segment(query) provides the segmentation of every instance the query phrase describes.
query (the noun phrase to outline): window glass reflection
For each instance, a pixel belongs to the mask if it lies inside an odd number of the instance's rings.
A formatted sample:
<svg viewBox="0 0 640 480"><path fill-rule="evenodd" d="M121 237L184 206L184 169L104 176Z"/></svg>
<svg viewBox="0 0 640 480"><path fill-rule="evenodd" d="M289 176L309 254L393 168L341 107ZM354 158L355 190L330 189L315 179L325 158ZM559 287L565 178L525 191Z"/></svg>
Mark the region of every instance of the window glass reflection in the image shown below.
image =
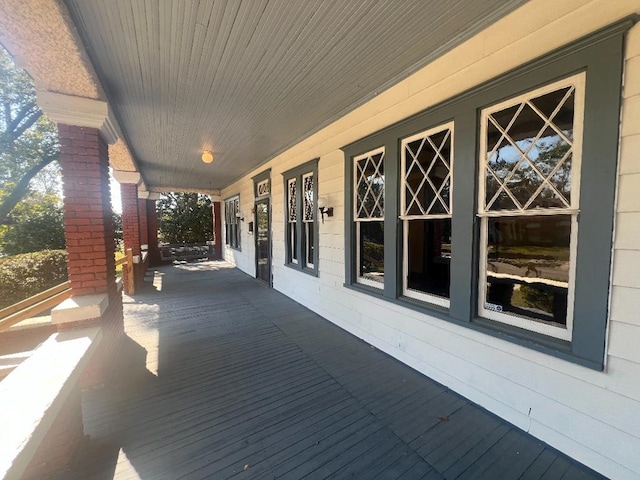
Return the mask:
<svg viewBox="0 0 640 480"><path fill-rule="evenodd" d="M554 216L540 216L489 218L487 237L487 289L485 293L485 309L502 312L510 312L521 316L562 326L566 326L570 254L571 215L556 215Z"/></svg>
<svg viewBox="0 0 640 480"><path fill-rule="evenodd" d="M359 268L359 277L378 283L384 283L384 224L380 221L371 221L369 222L361 222L358 224L359 228L359 246L360 250L358 270Z"/></svg>
<svg viewBox="0 0 640 480"><path fill-rule="evenodd" d="M449 298L451 246L451 218L444 219L422 220L412 220L407 223L408 232L407 243L407 261L408 265L407 278L407 287L412 290Z"/></svg>

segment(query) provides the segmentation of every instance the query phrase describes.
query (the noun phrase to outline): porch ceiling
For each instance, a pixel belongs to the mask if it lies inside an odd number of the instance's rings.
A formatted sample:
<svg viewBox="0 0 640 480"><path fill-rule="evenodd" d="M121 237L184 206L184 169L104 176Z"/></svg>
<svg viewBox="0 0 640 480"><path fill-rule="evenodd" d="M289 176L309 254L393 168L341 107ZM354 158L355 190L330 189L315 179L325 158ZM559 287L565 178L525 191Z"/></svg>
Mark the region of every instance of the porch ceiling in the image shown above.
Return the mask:
<svg viewBox="0 0 640 480"><path fill-rule="evenodd" d="M64 0L99 76L146 184L151 188L220 189L434 59L520 5L527 0L315 0L190 0L186 1L122 0L95 2ZM202 164L199 154L207 148L216 153L212 165Z"/></svg>

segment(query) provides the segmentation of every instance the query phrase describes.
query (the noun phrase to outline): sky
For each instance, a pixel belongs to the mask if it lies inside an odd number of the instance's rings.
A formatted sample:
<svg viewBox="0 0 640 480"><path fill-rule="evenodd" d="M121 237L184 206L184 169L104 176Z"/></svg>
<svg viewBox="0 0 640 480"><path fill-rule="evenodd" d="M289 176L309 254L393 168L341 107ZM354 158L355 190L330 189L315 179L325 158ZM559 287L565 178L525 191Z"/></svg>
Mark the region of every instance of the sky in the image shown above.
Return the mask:
<svg viewBox="0 0 640 480"><path fill-rule="evenodd" d="M114 212L121 214L122 212L122 207L120 193L120 187L118 182L114 178L111 173L111 168L109 174L110 178L111 200L112 208Z"/></svg>

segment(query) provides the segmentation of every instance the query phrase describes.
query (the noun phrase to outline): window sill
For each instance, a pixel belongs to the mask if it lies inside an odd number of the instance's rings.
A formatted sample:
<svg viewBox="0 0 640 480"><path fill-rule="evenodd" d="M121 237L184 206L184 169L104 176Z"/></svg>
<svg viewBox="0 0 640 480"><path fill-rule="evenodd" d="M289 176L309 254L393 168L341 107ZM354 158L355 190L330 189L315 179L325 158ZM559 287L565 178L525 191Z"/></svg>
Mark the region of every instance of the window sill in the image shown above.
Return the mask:
<svg viewBox="0 0 640 480"><path fill-rule="evenodd" d="M529 331L516 327L480 317L475 317L472 321L469 327L475 330L512 343L574 363L596 371L602 371L604 367L602 363L580 357L573 353L571 342Z"/></svg>
<svg viewBox="0 0 640 480"><path fill-rule="evenodd" d="M301 272L314 277L318 277L318 273L317 269L311 269L303 267L302 268L299 264L293 263L285 263L284 266L291 269L296 271Z"/></svg>
<svg viewBox="0 0 640 480"><path fill-rule="evenodd" d="M603 371L603 364L574 355L571 350L571 342L566 341L525 330L481 317L475 317L469 322L451 317L448 309L406 297L390 298L383 295L383 291L375 288L360 284L351 284L343 283L344 287L409 309L436 319L445 321L486 334L529 349L534 350L597 371Z"/></svg>

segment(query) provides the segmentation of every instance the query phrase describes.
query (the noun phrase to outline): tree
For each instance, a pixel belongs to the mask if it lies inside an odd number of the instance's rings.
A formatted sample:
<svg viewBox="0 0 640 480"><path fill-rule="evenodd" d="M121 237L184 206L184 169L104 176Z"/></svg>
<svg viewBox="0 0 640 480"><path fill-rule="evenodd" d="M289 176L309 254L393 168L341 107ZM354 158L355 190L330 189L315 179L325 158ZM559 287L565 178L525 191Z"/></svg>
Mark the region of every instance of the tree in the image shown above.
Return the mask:
<svg viewBox="0 0 640 480"><path fill-rule="evenodd" d="M162 194L157 204L158 223L161 241L168 243L201 243L213 239L213 227L212 204L210 198L206 195L195 193L168 193Z"/></svg>
<svg viewBox="0 0 640 480"><path fill-rule="evenodd" d="M9 214L29 190L30 181L41 171L59 158L59 146L56 126L44 116L37 104L35 89L32 80L25 71L17 68L9 55L4 49L0 48L0 188L2 192L0 207L0 225L7 222Z"/></svg>
<svg viewBox="0 0 640 480"><path fill-rule="evenodd" d="M63 209L59 198L55 195L40 193L30 195L16 206L11 213L9 219L4 225L0 225L0 252L5 255L13 255L46 250L65 249L65 240L63 218Z"/></svg>

